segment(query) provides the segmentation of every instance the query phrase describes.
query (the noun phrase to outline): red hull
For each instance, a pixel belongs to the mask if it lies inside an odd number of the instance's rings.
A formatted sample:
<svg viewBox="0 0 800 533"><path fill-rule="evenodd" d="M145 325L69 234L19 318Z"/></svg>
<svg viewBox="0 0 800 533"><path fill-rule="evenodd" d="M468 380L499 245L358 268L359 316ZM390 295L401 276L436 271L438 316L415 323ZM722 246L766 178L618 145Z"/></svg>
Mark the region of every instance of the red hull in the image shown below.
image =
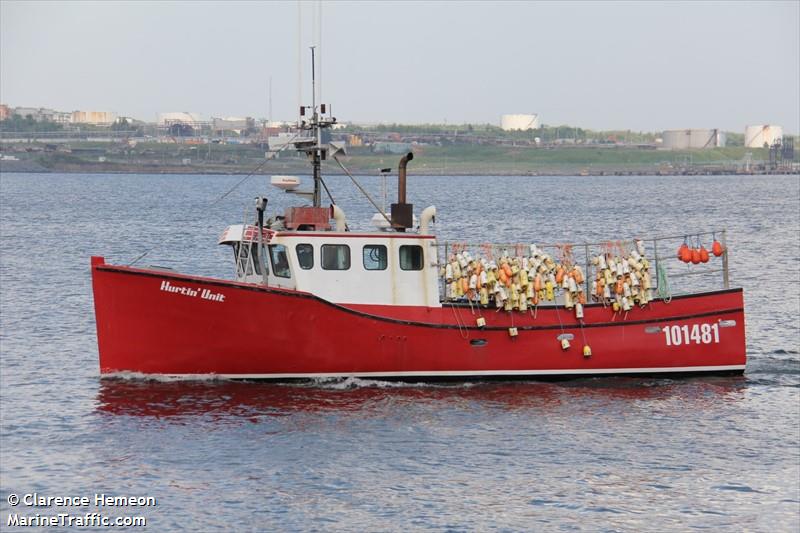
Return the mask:
<svg viewBox="0 0 800 533"><path fill-rule="evenodd" d="M669 304L656 300L644 309L635 308L626 317L600 305L586 305L583 326L564 308L540 308L535 318L530 314L489 310L474 312L466 306L419 307L336 305L306 293L158 271L106 265L102 258L92 258L92 273L101 374L129 372L184 376L213 374L227 377L280 379L345 376L444 378L593 375L597 374L742 373L746 363L743 297L741 288L674 298ZM563 351L557 337L563 333L574 335L571 348ZM486 328L478 329L474 324L479 312L486 320ZM583 344L591 346L592 357L583 357ZM520 334L512 339L507 328L515 326Z"/></svg>

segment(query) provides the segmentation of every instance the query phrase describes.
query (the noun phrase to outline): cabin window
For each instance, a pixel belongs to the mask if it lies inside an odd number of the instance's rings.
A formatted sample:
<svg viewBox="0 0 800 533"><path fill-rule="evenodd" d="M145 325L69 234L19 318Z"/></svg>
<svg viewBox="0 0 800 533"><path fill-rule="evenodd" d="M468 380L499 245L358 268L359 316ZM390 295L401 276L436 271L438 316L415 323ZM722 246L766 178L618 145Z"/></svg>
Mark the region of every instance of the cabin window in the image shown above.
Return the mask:
<svg viewBox="0 0 800 533"><path fill-rule="evenodd" d="M256 274L261 275L261 263L259 259L259 245L255 243L246 244L242 255L239 254L239 250L241 245L239 242L235 242L232 247L234 254L234 259L237 263L237 271L240 276ZM250 254L246 253L249 248ZM268 274L268 268L265 263L266 268Z"/></svg>
<svg viewBox="0 0 800 533"><path fill-rule="evenodd" d="M251 243L251 253L253 266L256 274L261 275L261 263L259 259L259 247L257 243Z"/></svg>
<svg viewBox="0 0 800 533"><path fill-rule="evenodd" d="M421 246L417 245L401 245L399 251L400 266L402 270L410 270L415 271L422 270L423 266L423 251Z"/></svg>
<svg viewBox="0 0 800 533"><path fill-rule="evenodd" d="M240 243L236 242L232 246L234 258L235 264L236 262L237 270L241 276L244 272L244 266L247 263L245 262L240 263L239 253Z"/></svg>
<svg viewBox="0 0 800 533"><path fill-rule="evenodd" d="M313 268L314 264L313 245L309 244L296 244L296 252L299 265L302 269L308 270Z"/></svg>
<svg viewBox="0 0 800 533"><path fill-rule="evenodd" d="M382 245L365 245L363 248L363 265L366 270L385 270L388 265L388 255L386 246Z"/></svg>
<svg viewBox="0 0 800 533"><path fill-rule="evenodd" d="M275 276L286 278L290 278L290 270L285 246L281 245L270 245L269 247L272 264L273 272Z"/></svg>
<svg viewBox="0 0 800 533"><path fill-rule="evenodd" d="M350 249L348 245L331 245L327 244L321 246L321 256L322 268L325 270L348 270L350 267Z"/></svg>

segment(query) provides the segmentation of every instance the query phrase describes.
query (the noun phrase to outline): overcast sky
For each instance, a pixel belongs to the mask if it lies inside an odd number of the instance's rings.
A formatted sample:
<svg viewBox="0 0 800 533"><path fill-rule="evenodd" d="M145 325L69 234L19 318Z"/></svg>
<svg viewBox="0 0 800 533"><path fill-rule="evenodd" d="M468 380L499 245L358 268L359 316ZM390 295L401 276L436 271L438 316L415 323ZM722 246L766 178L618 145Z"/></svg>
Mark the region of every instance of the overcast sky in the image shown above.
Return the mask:
<svg viewBox="0 0 800 533"><path fill-rule="evenodd" d="M800 129L800 0L777 2L454 2L323 2L322 7L322 100L329 102L340 121L373 122L497 123L503 113L539 113L545 124L567 124L596 129L659 130L677 128L721 128L742 133L746 124L775 123L796 134ZM13 106L51 107L60 110L107 110L149 121L164 111L194 111L206 116L268 116L269 77L272 81L273 119L296 119L297 92L298 2L37 2L0 0L0 102ZM303 76L307 83L311 66L306 47L316 38L314 14L318 2L306 2L302 8Z"/></svg>

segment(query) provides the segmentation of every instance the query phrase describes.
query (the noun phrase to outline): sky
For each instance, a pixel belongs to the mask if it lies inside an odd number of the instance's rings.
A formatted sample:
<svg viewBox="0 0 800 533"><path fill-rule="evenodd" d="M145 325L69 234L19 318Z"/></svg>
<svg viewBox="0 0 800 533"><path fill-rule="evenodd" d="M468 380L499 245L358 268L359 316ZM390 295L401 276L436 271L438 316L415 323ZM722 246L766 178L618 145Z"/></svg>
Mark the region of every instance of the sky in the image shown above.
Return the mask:
<svg viewBox="0 0 800 533"><path fill-rule="evenodd" d="M249 116L269 118L270 80L273 120L296 120L298 101L298 64L302 65L303 99L310 105L310 45L319 44L322 100L330 104L338 121L364 123L499 123L502 113L537 113L545 125L565 124L599 130L659 131L665 129L718 128L741 133L747 124L776 124L793 133L800 133L800 0L745 2L459 2L295 2L37 2L0 0L0 102L12 106L48 107L59 110L102 110L153 122L159 112L192 111L207 117ZM298 62L298 32L303 54Z"/></svg>

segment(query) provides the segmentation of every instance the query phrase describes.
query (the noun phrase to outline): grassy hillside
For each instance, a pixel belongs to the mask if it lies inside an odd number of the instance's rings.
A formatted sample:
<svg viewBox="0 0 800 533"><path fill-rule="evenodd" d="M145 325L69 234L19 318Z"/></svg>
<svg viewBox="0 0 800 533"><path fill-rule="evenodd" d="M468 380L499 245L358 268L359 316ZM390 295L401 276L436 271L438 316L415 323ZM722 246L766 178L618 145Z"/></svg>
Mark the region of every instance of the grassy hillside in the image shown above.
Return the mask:
<svg viewBox="0 0 800 533"><path fill-rule="evenodd" d="M415 173L469 173L545 173L549 171L563 172L578 171L627 171L635 169L648 169L654 171L660 168L683 167L690 165L734 165L741 162L747 152L751 152L754 162L768 157L764 149L755 150L738 147L685 151L667 151L609 147L573 147L552 149L524 147L492 146L417 146L411 148L416 157L412 165ZM401 156L392 154L374 154L364 150L350 150L348 164L354 168L366 170L394 164Z"/></svg>

